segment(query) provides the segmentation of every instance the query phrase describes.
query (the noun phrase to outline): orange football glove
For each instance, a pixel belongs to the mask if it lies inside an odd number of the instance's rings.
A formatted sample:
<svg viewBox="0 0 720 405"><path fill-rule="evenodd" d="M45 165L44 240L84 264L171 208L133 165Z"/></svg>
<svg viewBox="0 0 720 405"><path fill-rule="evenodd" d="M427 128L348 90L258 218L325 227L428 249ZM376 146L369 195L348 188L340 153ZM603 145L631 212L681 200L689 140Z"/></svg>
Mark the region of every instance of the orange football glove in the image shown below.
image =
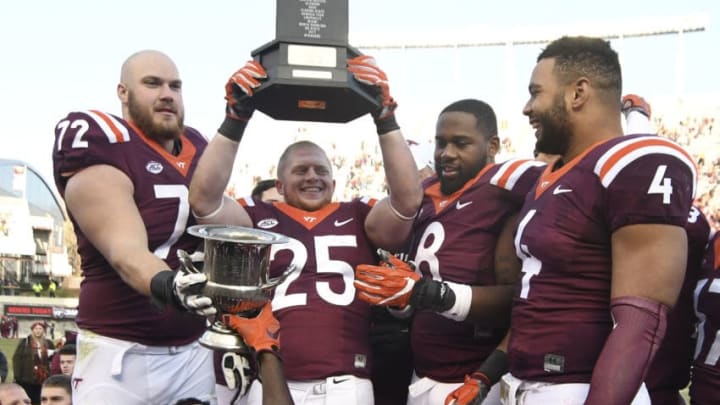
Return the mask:
<svg viewBox="0 0 720 405"><path fill-rule="evenodd" d="M414 264L405 262L381 250L377 250L382 259L380 266L360 264L356 268L354 285L357 290L360 299L373 305L390 306L403 308L408 305L416 282L422 277L414 271Z"/></svg>
<svg viewBox="0 0 720 405"><path fill-rule="evenodd" d="M388 79L384 71L379 68L376 61L372 56L362 55L348 60L348 71L352 73L355 79L362 83L379 88L380 98L382 108L372 114L376 120L381 120L393 114L397 104L390 94Z"/></svg>
<svg viewBox="0 0 720 405"><path fill-rule="evenodd" d="M259 62L252 60L246 63L242 68L232 74L225 86L226 116L218 131L222 135L234 141L238 142L242 137L246 126L249 120L252 116L256 107L252 97L254 90L261 86L261 80L267 79L267 74L265 70Z"/></svg>
<svg viewBox="0 0 720 405"><path fill-rule="evenodd" d="M445 401L445 405L480 405L488 394L490 385L488 377L481 373L476 372L471 375L466 375L465 378L464 384L453 391L448 395Z"/></svg>
<svg viewBox="0 0 720 405"><path fill-rule="evenodd" d="M622 97L622 106L621 111L625 113L632 111L637 111L645 115L650 118L652 113L650 104L642 97L634 94L628 94Z"/></svg>
<svg viewBox="0 0 720 405"><path fill-rule="evenodd" d="M259 314L253 318L246 318L241 316L228 314L223 314L222 319L224 324L240 335L248 346L258 353L265 351L274 352L278 352L280 345L279 332L280 326L279 321L273 316L270 302L267 302L262 308Z"/></svg>

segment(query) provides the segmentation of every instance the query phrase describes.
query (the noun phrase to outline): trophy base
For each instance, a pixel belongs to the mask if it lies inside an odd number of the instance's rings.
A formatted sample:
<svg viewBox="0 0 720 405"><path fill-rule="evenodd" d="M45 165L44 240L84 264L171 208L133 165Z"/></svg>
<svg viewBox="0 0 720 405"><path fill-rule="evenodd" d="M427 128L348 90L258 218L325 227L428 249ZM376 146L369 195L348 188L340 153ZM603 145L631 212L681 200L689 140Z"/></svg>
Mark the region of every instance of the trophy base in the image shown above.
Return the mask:
<svg viewBox="0 0 720 405"><path fill-rule="evenodd" d="M226 327L220 322L216 321L205 331L198 341L201 345L209 349L220 351L240 353L250 353L249 349L240 336L239 336L231 330Z"/></svg>

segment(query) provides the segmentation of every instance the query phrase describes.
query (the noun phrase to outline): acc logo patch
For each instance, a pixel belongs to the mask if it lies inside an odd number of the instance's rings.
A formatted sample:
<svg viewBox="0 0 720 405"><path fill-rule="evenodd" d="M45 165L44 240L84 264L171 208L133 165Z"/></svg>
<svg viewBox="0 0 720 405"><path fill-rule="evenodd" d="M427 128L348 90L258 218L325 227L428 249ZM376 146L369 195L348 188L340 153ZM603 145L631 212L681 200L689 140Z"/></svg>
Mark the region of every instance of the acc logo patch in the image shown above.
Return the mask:
<svg viewBox="0 0 720 405"><path fill-rule="evenodd" d="M162 164L158 162L154 161L151 161L146 164L146 170L151 173L154 174L158 174L162 172L164 168Z"/></svg>
<svg viewBox="0 0 720 405"><path fill-rule="evenodd" d="M279 224L277 219L272 218L261 219L256 225L260 228L267 229L272 228Z"/></svg>

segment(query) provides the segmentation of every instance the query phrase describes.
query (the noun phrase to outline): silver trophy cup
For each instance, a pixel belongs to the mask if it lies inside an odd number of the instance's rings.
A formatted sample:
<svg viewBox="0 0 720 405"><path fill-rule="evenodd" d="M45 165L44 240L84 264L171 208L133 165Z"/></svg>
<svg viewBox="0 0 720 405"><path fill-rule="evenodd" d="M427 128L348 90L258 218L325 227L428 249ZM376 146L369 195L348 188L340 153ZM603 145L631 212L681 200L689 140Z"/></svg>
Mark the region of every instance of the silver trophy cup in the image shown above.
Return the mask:
<svg viewBox="0 0 720 405"><path fill-rule="evenodd" d="M221 320L223 314L249 314L260 309L271 297L272 289L286 279L295 268L291 265L281 276L269 279L270 245L289 241L285 236L271 232L238 226L218 225L198 225L188 228L187 232L204 240L204 263L203 270L208 280L201 294L211 298L217 310L216 319L200 338L199 343L206 347L214 350L229 351L241 353L249 351L242 339L234 332L225 326ZM178 251L182 269L187 272L198 272L188 254L183 251Z"/></svg>

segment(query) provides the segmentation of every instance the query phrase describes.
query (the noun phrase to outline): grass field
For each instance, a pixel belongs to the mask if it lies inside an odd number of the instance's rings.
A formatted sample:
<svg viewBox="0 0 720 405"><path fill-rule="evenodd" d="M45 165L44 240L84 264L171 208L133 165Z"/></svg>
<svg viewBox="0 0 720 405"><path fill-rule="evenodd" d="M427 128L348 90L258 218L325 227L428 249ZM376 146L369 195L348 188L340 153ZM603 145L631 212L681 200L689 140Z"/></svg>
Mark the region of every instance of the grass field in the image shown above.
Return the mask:
<svg viewBox="0 0 720 405"><path fill-rule="evenodd" d="M8 376L6 381L10 382L13 381L13 373L12 358L18 343L22 339L10 339L0 338L0 349L7 359L8 363Z"/></svg>

